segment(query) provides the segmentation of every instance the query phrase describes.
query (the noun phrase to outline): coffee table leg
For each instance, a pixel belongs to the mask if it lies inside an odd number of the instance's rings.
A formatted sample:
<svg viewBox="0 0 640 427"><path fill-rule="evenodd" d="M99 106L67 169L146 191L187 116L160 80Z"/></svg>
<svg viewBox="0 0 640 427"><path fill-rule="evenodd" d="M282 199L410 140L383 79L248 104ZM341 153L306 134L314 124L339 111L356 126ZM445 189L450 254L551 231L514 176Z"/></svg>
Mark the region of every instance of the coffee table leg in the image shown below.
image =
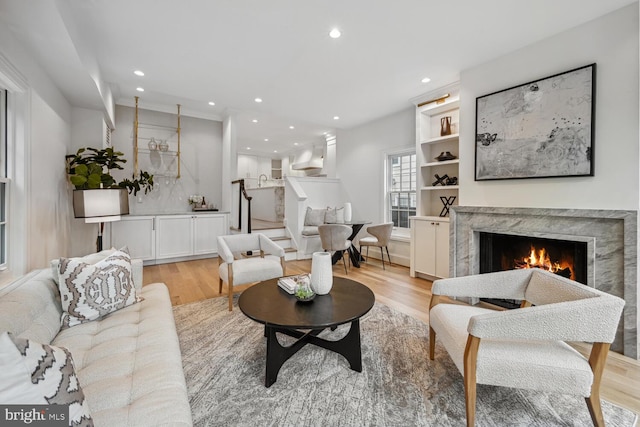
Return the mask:
<svg viewBox="0 0 640 427"><path fill-rule="evenodd" d="M308 342L315 345L340 354L347 359L350 364L351 369L358 372L362 372L361 345L359 322L359 319L357 319L353 321L352 320L349 332L341 339L337 341L329 341L313 336L307 337Z"/></svg>
<svg viewBox="0 0 640 427"><path fill-rule="evenodd" d="M267 339L266 369L265 376L265 386L270 387L277 379L278 373L284 362L308 343L308 338L320 333L323 330L315 330L308 333L303 333L298 331L269 326L265 326L265 332ZM287 347L280 345L276 336L276 332L282 332L294 337L299 338L298 341Z"/></svg>

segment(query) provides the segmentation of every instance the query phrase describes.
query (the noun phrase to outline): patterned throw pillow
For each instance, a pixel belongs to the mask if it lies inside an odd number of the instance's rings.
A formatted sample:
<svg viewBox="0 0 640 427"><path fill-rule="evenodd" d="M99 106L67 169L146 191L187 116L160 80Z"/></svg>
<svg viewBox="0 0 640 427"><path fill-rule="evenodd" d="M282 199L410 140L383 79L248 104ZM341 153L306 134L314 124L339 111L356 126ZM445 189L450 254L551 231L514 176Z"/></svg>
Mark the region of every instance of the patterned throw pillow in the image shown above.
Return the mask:
<svg viewBox="0 0 640 427"><path fill-rule="evenodd" d="M129 254L124 249L114 252L103 260L94 264L87 264L80 259L72 258L61 258L59 265L59 285L63 312L62 323L63 328L72 326L98 319L106 315L142 300L138 297L132 280L131 261Z"/></svg>
<svg viewBox="0 0 640 427"><path fill-rule="evenodd" d="M3 368L0 372L0 400L1 404L69 405L69 425L76 426L93 426L87 403L77 378L71 355L67 349L58 347L35 343L29 340L17 337L7 332L3 332L0 336L0 364Z"/></svg>

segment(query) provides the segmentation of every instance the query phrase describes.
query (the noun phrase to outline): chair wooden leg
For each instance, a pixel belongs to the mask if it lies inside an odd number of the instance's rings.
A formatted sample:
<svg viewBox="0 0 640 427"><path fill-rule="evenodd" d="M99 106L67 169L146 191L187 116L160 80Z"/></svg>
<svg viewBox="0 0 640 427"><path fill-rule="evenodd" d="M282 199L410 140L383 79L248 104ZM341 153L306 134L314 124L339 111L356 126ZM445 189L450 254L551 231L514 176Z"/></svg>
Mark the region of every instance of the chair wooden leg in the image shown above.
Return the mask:
<svg viewBox="0 0 640 427"><path fill-rule="evenodd" d="M222 292L223 281L220 277L219 282L219 294L223 293Z"/></svg>
<svg viewBox="0 0 640 427"><path fill-rule="evenodd" d="M386 251L387 253L388 261L390 266L392 265L389 254L388 247L389 246L385 246Z"/></svg>
<svg viewBox="0 0 640 427"><path fill-rule="evenodd" d="M349 256L348 251L343 251L343 255L342 258L345 270L345 274L348 274L347 267L347 259L346 261L345 256L347 257Z"/></svg>
<svg viewBox="0 0 640 427"><path fill-rule="evenodd" d="M605 424L602 412L599 391L603 372L610 345L609 343L594 343L592 349L589 360L589 363L594 374L594 378L591 390L591 395L585 399L594 427L604 427Z"/></svg>
<svg viewBox="0 0 640 427"><path fill-rule="evenodd" d="M233 272L231 268L231 266L229 266L228 275L228 283L227 281L228 287L228 302L229 306L228 310L232 312L233 306Z"/></svg>
<svg viewBox="0 0 640 427"><path fill-rule="evenodd" d="M433 328L429 327L429 356L430 360L434 360L435 351L435 347L436 333L433 329Z"/></svg>
<svg viewBox="0 0 640 427"><path fill-rule="evenodd" d="M384 256L383 252L383 248L381 246L380 248L381 253L381 257L383 268L384 271L385 269Z"/></svg>
<svg viewBox="0 0 640 427"><path fill-rule="evenodd" d="M476 392L476 368L477 356L480 342L480 338L470 335L469 335L466 346L464 356L464 379L465 397L466 409L467 427L475 427Z"/></svg>

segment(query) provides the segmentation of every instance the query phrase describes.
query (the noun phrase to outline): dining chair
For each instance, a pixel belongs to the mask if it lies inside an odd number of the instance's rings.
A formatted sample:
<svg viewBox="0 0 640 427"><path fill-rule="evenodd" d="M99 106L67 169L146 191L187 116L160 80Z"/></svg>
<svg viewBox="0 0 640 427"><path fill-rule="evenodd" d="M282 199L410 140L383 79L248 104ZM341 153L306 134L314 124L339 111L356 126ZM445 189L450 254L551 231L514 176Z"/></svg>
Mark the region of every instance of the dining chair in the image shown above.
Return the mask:
<svg viewBox="0 0 640 427"><path fill-rule="evenodd" d="M349 250L351 246L351 241L347 239L352 233L352 229L350 226L341 224L322 224L318 226L318 230L320 237L323 250L329 252L334 252L341 251L346 274L348 274L347 267L347 262L344 257L349 258Z"/></svg>
<svg viewBox="0 0 640 427"><path fill-rule="evenodd" d="M360 253L362 253L362 247L367 246L367 259L369 256L369 247L372 246L380 247L383 269L385 269L383 249L385 247L390 266L391 262L388 249L388 243L390 239L393 228L393 221L385 223L367 227L366 232L372 235L359 239Z"/></svg>

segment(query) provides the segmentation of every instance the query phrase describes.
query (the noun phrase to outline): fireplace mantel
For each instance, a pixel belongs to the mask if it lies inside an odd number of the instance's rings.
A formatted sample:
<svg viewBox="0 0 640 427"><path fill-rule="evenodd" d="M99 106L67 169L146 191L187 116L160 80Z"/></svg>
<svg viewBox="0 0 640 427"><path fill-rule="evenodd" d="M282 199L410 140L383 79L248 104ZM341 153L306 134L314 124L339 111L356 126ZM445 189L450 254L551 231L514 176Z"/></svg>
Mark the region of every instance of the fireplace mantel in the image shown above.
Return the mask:
<svg viewBox="0 0 640 427"><path fill-rule="evenodd" d="M570 240L586 242L588 247L588 270L587 285L622 298L626 303L616 339L612 345L613 350L635 359L639 358L640 351L638 335L637 288L638 265L637 250L637 211L490 207L454 206L450 214L450 277L479 274L479 232L488 232Z"/></svg>

